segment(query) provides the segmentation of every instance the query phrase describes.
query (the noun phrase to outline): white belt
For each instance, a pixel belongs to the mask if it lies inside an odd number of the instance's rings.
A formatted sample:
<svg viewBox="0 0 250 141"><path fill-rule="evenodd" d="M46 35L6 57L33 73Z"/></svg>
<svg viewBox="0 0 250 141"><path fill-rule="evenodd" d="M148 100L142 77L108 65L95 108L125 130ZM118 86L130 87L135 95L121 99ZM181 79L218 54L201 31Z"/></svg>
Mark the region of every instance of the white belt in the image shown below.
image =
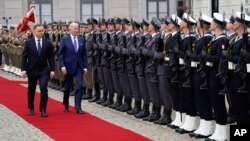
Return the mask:
<svg viewBox="0 0 250 141"><path fill-rule="evenodd" d="M247 73L250 73L250 64L248 63L247 65L246 63Z"/></svg>
<svg viewBox="0 0 250 141"><path fill-rule="evenodd" d="M197 68L196 67L198 66L199 62L191 61L191 67Z"/></svg>
<svg viewBox="0 0 250 141"><path fill-rule="evenodd" d="M166 61L169 61L169 57L164 57L165 62Z"/></svg>
<svg viewBox="0 0 250 141"><path fill-rule="evenodd" d="M231 70L236 70L236 64L230 61L228 63L228 69Z"/></svg>
<svg viewBox="0 0 250 141"><path fill-rule="evenodd" d="M179 59L179 63L180 65L184 65L184 59L180 58Z"/></svg>
<svg viewBox="0 0 250 141"><path fill-rule="evenodd" d="M206 66L211 67L213 66L213 63L211 62L206 62Z"/></svg>

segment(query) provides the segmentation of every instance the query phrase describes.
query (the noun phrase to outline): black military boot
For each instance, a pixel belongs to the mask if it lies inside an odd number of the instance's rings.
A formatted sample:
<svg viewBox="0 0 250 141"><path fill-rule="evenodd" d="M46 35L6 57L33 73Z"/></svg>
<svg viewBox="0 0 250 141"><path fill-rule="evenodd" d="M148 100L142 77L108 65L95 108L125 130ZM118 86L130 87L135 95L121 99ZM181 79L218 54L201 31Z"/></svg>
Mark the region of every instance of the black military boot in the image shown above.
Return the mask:
<svg viewBox="0 0 250 141"><path fill-rule="evenodd" d="M114 93L109 93L109 98L103 103L101 104L105 107L106 107L113 104L114 102L113 97L114 99Z"/></svg>
<svg viewBox="0 0 250 141"><path fill-rule="evenodd" d="M104 103L107 99L108 92L107 94L107 92L103 92L103 94L102 98L95 102L98 104L100 104Z"/></svg>
<svg viewBox="0 0 250 141"><path fill-rule="evenodd" d="M153 105L152 113L148 116L142 119L145 121L153 122L154 121L159 120L161 116L160 115L160 107L156 106Z"/></svg>
<svg viewBox="0 0 250 141"><path fill-rule="evenodd" d="M121 95L117 95L116 102L108 107L111 107L109 108L115 109L119 108L122 104L123 96Z"/></svg>
<svg viewBox="0 0 250 141"><path fill-rule="evenodd" d="M51 88L52 88L52 81L51 79L48 83L48 87Z"/></svg>
<svg viewBox="0 0 250 141"><path fill-rule="evenodd" d="M140 119L143 118L147 117L150 113L149 110L149 103L144 103L143 108L143 110L142 110L138 113L134 115L135 117Z"/></svg>
<svg viewBox="0 0 250 141"><path fill-rule="evenodd" d="M188 78L188 80L183 83L183 87L190 88L191 86L190 78Z"/></svg>
<svg viewBox="0 0 250 141"><path fill-rule="evenodd" d="M132 109L132 105L131 107L132 102L132 98L125 97L125 99L124 106L119 110L122 112L126 112Z"/></svg>
<svg viewBox="0 0 250 141"><path fill-rule="evenodd" d="M156 124L165 125L166 125L172 122L171 115L171 110L167 110L164 108L163 114L161 118L158 120L153 122Z"/></svg>
<svg viewBox="0 0 250 141"><path fill-rule="evenodd" d="M141 110L141 101L135 101L135 105L134 108L128 111L127 114L132 115L134 115L140 112Z"/></svg>
<svg viewBox="0 0 250 141"><path fill-rule="evenodd" d="M93 89L89 89L88 87L86 94L84 95L83 95L82 99L87 100L92 98L92 95Z"/></svg>
<svg viewBox="0 0 250 141"><path fill-rule="evenodd" d="M95 89L95 93L93 97L94 98L89 99L89 102L95 102L99 100L100 100L100 94L101 96L100 92L101 94L99 84L96 83L94 89Z"/></svg>
<svg viewBox="0 0 250 141"><path fill-rule="evenodd" d="M175 78L174 76L171 80L172 83L178 83L179 82L179 78L177 73L175 76Z"/></svg>

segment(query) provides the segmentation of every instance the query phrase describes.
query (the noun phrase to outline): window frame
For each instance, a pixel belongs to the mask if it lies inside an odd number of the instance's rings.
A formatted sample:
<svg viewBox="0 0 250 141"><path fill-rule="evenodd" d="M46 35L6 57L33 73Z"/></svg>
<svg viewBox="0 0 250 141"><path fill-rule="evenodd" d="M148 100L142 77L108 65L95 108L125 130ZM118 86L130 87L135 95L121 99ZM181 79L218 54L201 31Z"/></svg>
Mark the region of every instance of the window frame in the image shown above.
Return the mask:
<svg viewBox="0 0 250 141"><path fill-rule="evenodd" d="M53 20L53 0L29 0L27 1L28 9L29 12L29 8L31 4L33 4L34 1L34 4L38 4L39 6L40 13L39 14L39 18L40 24L43 24L44 21L42 21L43 19L42 18L43 16L42 11L43 13L42 8L42 4L50 4L51 6L51 23ZM47 20L46 22L48 22Z"/></svg>
<svg viewBox="0 0 250 141"><path fill-rule="evenodd" d="M83 19L83 15L82 11L83 13L82 4L90 4L91 6L91 13L90 17L93 18L94 14L94 10L93 12L94 8L93 9L95 3L96 4L101 4L102 6L102 18L104 18L104 0L80 0L80 18L81 22Z"/></svg>
<svg viewBox="0 0 250 141"><path fill-rule="evenodd" d="M162 18L164 17L159 17L160 13L160 12L159 9L160 11L159 6L159 2L167 2L167 8L166 6L167 10L166 16L169 16L169 1L171 0L147 0L146 4L147 18L149 18L149 2L156 2L156 17L158 18Z"/></svg>

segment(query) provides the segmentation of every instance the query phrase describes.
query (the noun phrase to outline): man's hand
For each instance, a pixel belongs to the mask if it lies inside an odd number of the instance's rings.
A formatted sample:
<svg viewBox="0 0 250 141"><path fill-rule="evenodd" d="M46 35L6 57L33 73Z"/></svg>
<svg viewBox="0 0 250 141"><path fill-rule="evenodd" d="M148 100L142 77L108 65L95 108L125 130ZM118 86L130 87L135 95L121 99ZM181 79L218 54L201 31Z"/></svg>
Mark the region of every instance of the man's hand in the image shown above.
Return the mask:
<svg viewBox="0 0 250 141"><path fill-rule="evenodd" d="M26 71L22 71L21 73L21 77L24 78L28 77L27 76Z"/></svg>
<svg viewBox="0 0 250 141"><path fill-rule="evenodd" d="M50 79L53 79L55 77L55 73L56 72L52 71L50 73Z"/></svg>
<svg viewBox="0 0 250 141"><path fill-rule="evenodd" d="M67 74L67 71L65 67L62 67L61 70L64 76Z"/></svg>
<svg viewBox="0 0 250 141"><path fill-rule="evenodd" d="M84 70L84 74L86 75L88 71L86 67Z"/></svg>

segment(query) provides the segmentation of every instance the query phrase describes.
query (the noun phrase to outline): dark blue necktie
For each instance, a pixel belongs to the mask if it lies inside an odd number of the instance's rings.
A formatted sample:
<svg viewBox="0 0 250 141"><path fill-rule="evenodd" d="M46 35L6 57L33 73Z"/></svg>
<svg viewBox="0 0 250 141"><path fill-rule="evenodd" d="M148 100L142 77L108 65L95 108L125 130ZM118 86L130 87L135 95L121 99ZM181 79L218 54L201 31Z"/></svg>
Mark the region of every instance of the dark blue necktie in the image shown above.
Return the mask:
<svg viewBox="0 0 250 141"><path fill-rule="evenodd" d="M39 55L40 55L42 47L41 49L41 47L40 40L36 40L38 41L38 51Z"/></svg>

